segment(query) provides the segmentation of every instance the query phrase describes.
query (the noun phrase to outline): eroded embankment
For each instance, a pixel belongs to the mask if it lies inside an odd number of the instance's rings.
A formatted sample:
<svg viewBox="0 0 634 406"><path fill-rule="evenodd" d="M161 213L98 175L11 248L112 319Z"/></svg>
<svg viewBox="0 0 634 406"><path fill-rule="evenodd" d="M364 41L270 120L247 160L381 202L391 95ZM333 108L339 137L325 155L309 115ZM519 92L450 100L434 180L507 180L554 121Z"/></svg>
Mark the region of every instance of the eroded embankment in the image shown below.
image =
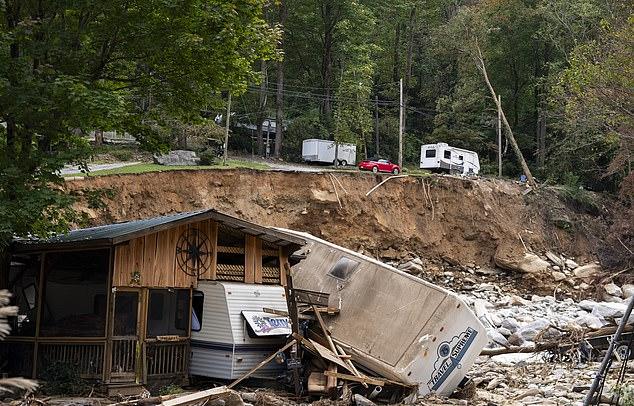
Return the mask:
<svg viewBox="0 0 634 406"><path fill-rule="evenodd" d="M553 190L544 189L524 195L525 188L513 182L487 179L470 180L438 176L422 178L408 177L390 180L367 197L365 193L388 176L360 173L295 173L245 170L219 170L215 171L174 171L133 175L116 175L67 181L67 187L85 197L79 208L87 213L93 225L154 216L183 211L211 208L262 224L306 231L346 247L384 258L395 258L414 253L424 258L460 263L490 264L497 249L523 256L524 246L538 253L550 249L587 261L606 251L610 212L606 207L592 214L570 208ZM95 203L95 196L103 198L103 204Z"/></svg>

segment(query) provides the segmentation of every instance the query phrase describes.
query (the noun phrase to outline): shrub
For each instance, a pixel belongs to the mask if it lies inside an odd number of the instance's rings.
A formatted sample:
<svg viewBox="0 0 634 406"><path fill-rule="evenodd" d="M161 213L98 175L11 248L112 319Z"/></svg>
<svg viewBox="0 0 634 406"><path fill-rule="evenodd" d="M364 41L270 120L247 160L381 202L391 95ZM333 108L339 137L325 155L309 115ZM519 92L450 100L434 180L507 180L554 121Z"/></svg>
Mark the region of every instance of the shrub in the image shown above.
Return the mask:
<svg viewBox="0 0 634 406"><path fill-rule="evenodd" d="M90 385L80 377L77 366L67 362L55 361L48 364L42 373L42 379L44 382L42 389L43 393L50 395L81 395L86 393L90 389Z"/></svg>

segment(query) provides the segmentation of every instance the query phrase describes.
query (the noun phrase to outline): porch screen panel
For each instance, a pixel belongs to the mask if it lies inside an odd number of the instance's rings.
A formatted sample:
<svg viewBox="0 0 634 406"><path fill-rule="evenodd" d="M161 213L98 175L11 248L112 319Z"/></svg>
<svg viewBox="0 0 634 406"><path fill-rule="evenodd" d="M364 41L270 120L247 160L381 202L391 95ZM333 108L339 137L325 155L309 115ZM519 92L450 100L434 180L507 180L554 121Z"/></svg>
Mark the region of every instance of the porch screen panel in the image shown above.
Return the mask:
<svg viewBox="0 0 634 406"><path fill-rule="evenodd" d="M184 337L188 336L189 326L191 316L190 309L190 293L189 289L151 289L149 294L147 320L147 337L168 336L177 336Z"/></svg>
<svg viewBox="0 0 634 406"><path fill-rule="evenodd" d="M12 257L8 280L10 293L12 293L11 304L18 307L18 315L13 317L8 318L12 336L33 337L35 334L35 329L37 314L37 304L39 285L40 255L21 255Z"/></svg>
<svg viewBox="0 0 634 406"><path fill-rule="evenodd" d="M105 331L107 300L107 287L109 256L109 250L89 250L72 252L50 253L45 256L44 283L40 331L40 336L59 337L105 337Z"/></svg>

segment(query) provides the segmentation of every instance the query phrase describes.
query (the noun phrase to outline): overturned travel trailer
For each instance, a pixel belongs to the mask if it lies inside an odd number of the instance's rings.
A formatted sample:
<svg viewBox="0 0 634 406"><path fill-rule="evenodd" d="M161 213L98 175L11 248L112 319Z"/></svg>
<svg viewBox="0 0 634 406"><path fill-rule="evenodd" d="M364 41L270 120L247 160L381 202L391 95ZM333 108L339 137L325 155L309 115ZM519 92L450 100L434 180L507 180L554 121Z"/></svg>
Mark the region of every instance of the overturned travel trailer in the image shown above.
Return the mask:
<svg viewBox="0 0 634 406"><path fill-rule="evenodd" d="M191 375L202 376L223 379L236 379L242 376L265 359L273 352L283 346L291 330L288 317L276 315L269 311L287 312L285 292L283 286L207 281L201 281L193 292L192 299L192 322L191 345L192 355L190 367ZM251 376L259 378L275 378L284 371L282 363L269 362ZM264 312L265 307L269 313Z"/></svg>
<svg viewBox="0 0 634 406"><path fill-rule="evenodd" d="M435 172L445 172L455 174L469 175L471 174L475 175L479 173L480 167L478 155L476 152L451 146L445 143L438 143L434 144L426 144L421 146L420 169L428 169Z"/></svg>
<svg viewBox="0 0 634 406"><path fill-rule="evenodd" d="M280 230L303 239L308 243L294 254L295 259L302 259L292 267L292 287L329 294L329 305L340 310L334 318L323 315L333 341L352 356L352 360L376 375L408 385L417 386L419 394L436 393L448 396L456 389L488 340L485 328L469 308L456 294L370 258L307 234L288 230Z"/></svg>

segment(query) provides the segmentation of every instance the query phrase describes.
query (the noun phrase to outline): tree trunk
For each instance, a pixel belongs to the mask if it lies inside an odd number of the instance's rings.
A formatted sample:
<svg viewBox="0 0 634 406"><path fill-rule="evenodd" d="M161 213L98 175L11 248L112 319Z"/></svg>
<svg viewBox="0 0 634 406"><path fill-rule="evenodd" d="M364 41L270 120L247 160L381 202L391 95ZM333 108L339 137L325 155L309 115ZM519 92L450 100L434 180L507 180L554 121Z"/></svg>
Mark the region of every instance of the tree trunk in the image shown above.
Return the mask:
<svg viewBox="0 0 634 406"><path fill-rule="evenodd" d="M393 81L397 82L400 78L400 53L401 31L401 26L400 22L397 22L396 27L394 43L393 50Z"/></svg>
<svg viewBox="0 0 634 406"><path fill-rule="evenodd" d="M256 136L257 152L258 156L262 157L264 152L263 145L263 122L265 118L266 109L267 101L267 87L268 83L267 68L267 64L265 60L261 60L261 70L262 80L259 91L259 102L258 113L256 119Z"/></svg>
<svg viewBox="0 0 634 406"><path fill-rule="evenodd" d="M285 60L283 59L277 63L277 82L276 105L276 131L275 142L274 157L279 159L283 140L283 124L284 118L283 105L284 70L285 64ZM282 28L282 32L280 40L280 48L284 51L284 26L287 16L287 12L285 0L280 0L279 9L279 23Z"/></svg>
<svg viewBox="0 0 634 406"><path fill-rule="evenodd" d="M528 180L528 184L533 187L537 186L531 172L515 139L510 125L502 108L499 103L497 95L490 81L480 47L475 43L477 55L474 56L477 67L481 72L492 97L501 113L503 123L506 129L506 137L510 142L515 153Z"/></svg>
<svg viewBox="0 0 634 406"><path fill-rule="evenodd" d="M103 145L103 141L104 139L103 134L103 130L95 130L95 146L99 146Z"/></svg>
<svg viewBox="0 0 634 406"><path fill-rule="evenodd" d="M333 4L330 0L327 0L322 3L321 12L324 30L323 39L322 72L322 78L325 97L323 114L329 124L331 120L332 110L332 102L331 98L332 86L332 69L333 67L332 56L334 41L334 33L337 22L336 13Z"/></svg>
<svg viewBox="0 0 634 406"><path fill-rule="evenodd" d="M413 6L410 12L409 21L409 25L408 42L406 60L405 78L404 80L405 90L406 95L410 88L413 55L414 37L415 28L416 10L416 6Z"/></svg>

